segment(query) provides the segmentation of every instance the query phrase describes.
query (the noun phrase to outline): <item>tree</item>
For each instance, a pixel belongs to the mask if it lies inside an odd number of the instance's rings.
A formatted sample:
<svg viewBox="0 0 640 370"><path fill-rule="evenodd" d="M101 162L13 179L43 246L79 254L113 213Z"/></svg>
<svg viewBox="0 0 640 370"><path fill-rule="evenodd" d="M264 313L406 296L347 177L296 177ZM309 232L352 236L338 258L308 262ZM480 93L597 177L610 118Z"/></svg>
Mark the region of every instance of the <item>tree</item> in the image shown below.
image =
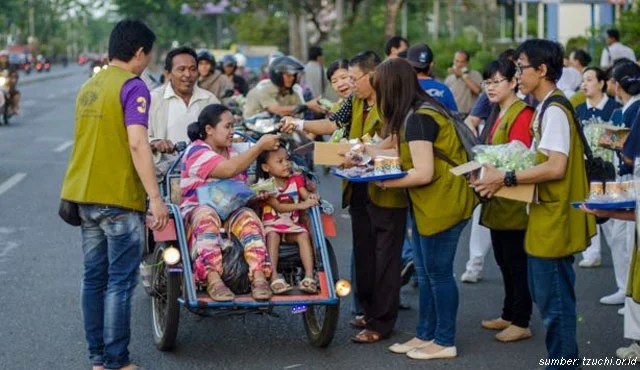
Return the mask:
<svg viewBox="0 0 640 370"><path fill-rule="evenodd" d="M392 37L396 34L396 23L397 15L405 0L385 0L385 6L386 10L385 15L385 37L388 39Z"/></svg>

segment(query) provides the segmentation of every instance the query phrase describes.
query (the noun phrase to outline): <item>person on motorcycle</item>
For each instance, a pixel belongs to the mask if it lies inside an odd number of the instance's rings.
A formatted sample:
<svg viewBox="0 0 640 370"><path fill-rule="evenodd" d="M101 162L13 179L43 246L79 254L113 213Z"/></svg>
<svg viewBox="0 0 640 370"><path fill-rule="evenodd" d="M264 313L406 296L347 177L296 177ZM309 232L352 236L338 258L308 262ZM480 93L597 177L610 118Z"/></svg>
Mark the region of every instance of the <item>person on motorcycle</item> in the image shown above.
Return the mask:
<svg viewBox="0 0 640 370"><path fill-rule="evenodd" d="M18 67L9 63L9 52L3 49L0 53L0 80L4 79L4 83L0 85L0 90L2 90L4 94L2 98L3 104L0 105L0 109L5 104L9 104L10 115L19 114L19 105L21 94L17 89L17 85L19 78L18 71Z"/></svg>
<svg viewBox="0 0 640 370"><path fill-rule="evenodd" d="M190 123L196 121L201 111L208 105L221 102L212 93L197 86L196 82L198 77L197 56L193 49L186 47L181 47L172 50L167 54L164 67L168 78L168 83L152 91L151 98L149 123L149 140L155 156L157 169L162 173L163 169L159 163L171 163L171 157L161 155L173 153L175 143L182 141L189 142L187 127ZM164 161L162 157L169 157Z"/></svg>
<svg viewBox="0 0 640 370"><path fill-rule="evenodd" d="M269 67L269 79L261 81L248 93L243 115L246 118L264 112L280 116L287 116L309 109L315 112L321 113L326 112L324 108L318 104L317 99L315 99L305 103L301 95L294 91L294 87L300 74L304 72L304 66L294 58L289 56L282 56L273 60Z"/></svg>
<svg viewBox="0 0 640 370"><path fill-rule="evenodd" d="M199 74L198 86L210 92L219 99L223 99L228 93L228 91L233 91L234 88L232 80L227 76L216 69L216 62L214 56L209 51L203 50L198 53L197 58L197 66Z"/></svg>
<svg viewBox="0 0 640 370"><path fill-rule="evenodd" d="M234 91L235 94L240 94L246 96L248 92L248 85L245 79L241 75L236 74L237 66L238 66L236 58L232 55L224 55L221 60L222 70L225 76L226 76L233 81Z"/></svg>

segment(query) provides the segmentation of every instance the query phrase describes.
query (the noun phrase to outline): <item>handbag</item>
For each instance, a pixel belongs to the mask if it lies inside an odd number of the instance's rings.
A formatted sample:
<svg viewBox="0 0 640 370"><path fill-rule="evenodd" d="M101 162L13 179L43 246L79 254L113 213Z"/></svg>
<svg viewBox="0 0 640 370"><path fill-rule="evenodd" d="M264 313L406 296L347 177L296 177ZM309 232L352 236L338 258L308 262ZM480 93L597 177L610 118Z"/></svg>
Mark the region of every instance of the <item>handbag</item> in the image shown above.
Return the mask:
<svg viewBox="0 0 640 370"><path fill-rule="evenodd" d="M81 225L81 218L79 214L79 204L75 202L70 201L63 199L61 199L59 207L58 214L63 221L72 226L76 226L76 227Z"/></svg>

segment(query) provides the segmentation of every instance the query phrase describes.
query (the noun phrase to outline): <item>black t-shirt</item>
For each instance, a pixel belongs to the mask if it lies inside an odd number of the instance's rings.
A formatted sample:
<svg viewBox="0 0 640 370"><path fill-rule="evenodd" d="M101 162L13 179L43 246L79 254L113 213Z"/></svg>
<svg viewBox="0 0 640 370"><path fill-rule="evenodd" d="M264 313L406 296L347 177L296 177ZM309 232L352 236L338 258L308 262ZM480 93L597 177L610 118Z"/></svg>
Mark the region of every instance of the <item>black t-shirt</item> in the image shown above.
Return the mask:
<svg viewBox="0 0 640 370"><path fill-rule="evenodd" d="M410 115L407 121L405 131L405 137L407 142L416 141L426 141L435 142L439 131L439 127L436 121L429 115L415 113Z"/></svg>

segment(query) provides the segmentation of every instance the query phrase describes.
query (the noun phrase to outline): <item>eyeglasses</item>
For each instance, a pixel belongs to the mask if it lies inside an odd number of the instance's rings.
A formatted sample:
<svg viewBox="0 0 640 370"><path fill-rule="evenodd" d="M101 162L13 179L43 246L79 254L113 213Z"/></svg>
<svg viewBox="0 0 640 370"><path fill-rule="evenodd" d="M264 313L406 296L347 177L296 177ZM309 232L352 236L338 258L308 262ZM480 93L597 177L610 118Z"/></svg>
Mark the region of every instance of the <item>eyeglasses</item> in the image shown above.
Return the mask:
<svg viewBox="0 0 640 370"><path fill-rule="evenodd" d="M369 75L369 73L366 73L361 76L355 79L354 79L351 77L349 77L349 80L351 84L354 84L364 78L364 77Z"/></svg>
<svg viewBox="0 0 640 370"><path fill-rule="evenodd" d="M518 74L522 74L525 69L532 68L536 68L532 65L516 65L516 73Z"/></svg>
<svg viewBox="0 0 640 370"><path fill-rule="evenodd" d="M494 86L496 86L500 84L501 82L509 80L506 78L502 78L504 79L490 80L486 80L481 82L481 86L484 88L487 88L493 85Z"/></svg>

